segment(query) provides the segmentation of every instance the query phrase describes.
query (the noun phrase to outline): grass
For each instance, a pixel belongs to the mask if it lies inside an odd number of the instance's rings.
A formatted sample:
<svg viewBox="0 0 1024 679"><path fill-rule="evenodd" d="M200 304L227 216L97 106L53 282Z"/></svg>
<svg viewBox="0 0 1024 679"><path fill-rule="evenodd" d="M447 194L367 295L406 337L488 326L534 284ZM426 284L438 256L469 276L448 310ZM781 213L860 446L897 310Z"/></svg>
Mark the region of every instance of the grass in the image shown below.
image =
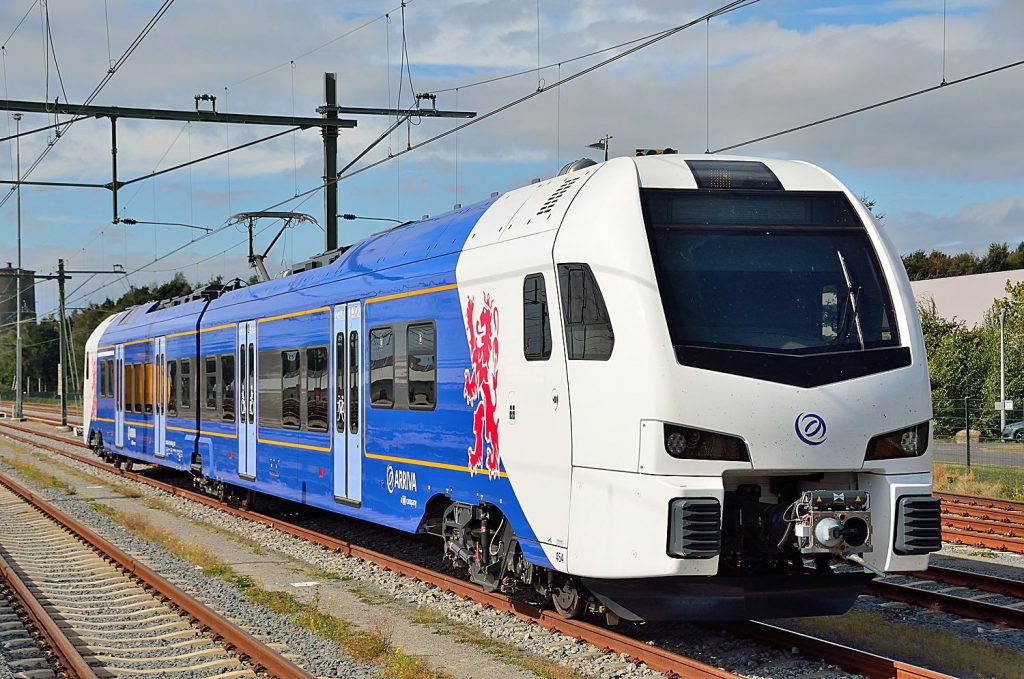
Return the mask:
<svg viewBox="0 0 1024 679"><path fill-rule="evenodd" d="M26 479L39 485L49 488L62 491L68 495L73 495L77 494L77 489L61 479L51 474L28 462L4 456L0 456L0 460L15 470Z"/></svg>
<svg viewBox="0 0 1024 679"><path fill-rule="evenodd" d="M789 620L789 626L805 633L860 647L867 647L878 653L901 660L937 667L956 676L1019 677L1024 655L992 642L969 639L954 633L930 627L918 627L890 622L881 615L862 611L852 611L842 616Z"/></svg>
<svg viewBox="0 0 1024 679"><path fill-rule="evenodd" d="M63 464L62 460L42 452L33 452L32 455L37 461L47 465L53 465L56 461L64 471L70 475L85 481L98 485L103 485L110 488L115 492L127 498L137 498L142 497L143 493L137 488L121 483L113 483L103 477L85 472Z"/></svg>
<svg viewBox="0 0 1024 679"><path fill-rule="evenodd" d="M964 466L944 463L934 463L933 468L933 487L935 491L1016 500L1024 500L1024 468L999 466L973 466L969 469Z"/></svg>
<svg viewBox="0 0 1024 679"><path fill-rule="evenodd" d="M536 656L527 654L520 648L482 635L465 625L451 620L442 612L432 609L420 608L412 618L413 623L429 627L438 635L451 637L459 643L470 645L505 664L524 670L544 679L583 679L583 676L570 669Z"/></svg>

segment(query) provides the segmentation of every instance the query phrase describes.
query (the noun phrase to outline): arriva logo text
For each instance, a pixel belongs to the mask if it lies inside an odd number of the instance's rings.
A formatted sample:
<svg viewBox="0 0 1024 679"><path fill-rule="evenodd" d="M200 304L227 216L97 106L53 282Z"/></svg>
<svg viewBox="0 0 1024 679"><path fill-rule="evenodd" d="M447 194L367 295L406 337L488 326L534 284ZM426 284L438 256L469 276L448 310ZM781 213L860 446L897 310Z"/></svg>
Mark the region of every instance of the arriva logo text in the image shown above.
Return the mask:
<svg viewBox="0 0 1024 679"><path fill-rule="evenodd" d="M396 470L389 464L386 471L386 485L388 493L393 493L396 489L404 491L415 492L417 489L416 476L415 472L406 470Z"/></svg>

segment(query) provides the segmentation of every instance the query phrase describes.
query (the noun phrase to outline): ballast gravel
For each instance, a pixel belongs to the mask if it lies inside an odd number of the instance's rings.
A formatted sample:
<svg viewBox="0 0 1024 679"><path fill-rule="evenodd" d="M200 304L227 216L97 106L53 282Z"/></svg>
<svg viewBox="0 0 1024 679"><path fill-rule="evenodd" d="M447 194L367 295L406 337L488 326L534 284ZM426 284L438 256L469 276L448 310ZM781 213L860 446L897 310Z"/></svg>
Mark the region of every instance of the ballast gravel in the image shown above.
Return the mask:
<svg viewBox="0 0 1024 679"><path fill-rule="evenodd" d="M37 487L29 481L22 480L50 502L73 517L86 523L108 540L170 579L180 588L229 619L236 621L253 634L285 645L288 653L296 655L296 662L315 675L359 679L368 679L379 676L379 668L358 662L343 655L336 644L295 626L288 618L251 603L236 589L219 579L206 576L162 547L137 537L121 528L107 517L77 498L58 491ZM0 472L23 479L16 471L0 461ZM183 679L193 679L184 675Z"/></svg>

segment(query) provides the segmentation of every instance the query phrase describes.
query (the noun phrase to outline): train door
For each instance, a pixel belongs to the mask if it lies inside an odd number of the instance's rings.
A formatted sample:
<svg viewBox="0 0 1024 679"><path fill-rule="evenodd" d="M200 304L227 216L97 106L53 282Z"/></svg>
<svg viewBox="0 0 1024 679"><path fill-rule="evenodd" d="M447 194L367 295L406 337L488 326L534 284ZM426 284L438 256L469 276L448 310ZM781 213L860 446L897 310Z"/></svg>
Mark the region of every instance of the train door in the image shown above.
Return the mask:
<svg viewBox="0 0 1024 679"><path fill-rule="evenodd" d="M238 396L238 475L255 480L256 472L256 445L257 441L256 428L256 391L257 387L256 342L256 320L239 323L237 336L238 340Z"/></svg>
<svg viewBox="0 0 1024 679"><path fill-rule="evenodd" d="M124 399L125 395L124 372L124 346L120 344L115 346L115 373L114 377L115 385L115 446L121 449L124 445L124 430L125 422L124 413L125 403Z"/></svg>
<svg viewBox="0 0 1024 679"><path fill-rule="evenodd" d="M154 375L153 394L154 402L153 406L154 420L154 453L157 458L164 458L166 454L166 411L168 390L167 377L166 348L166 337L154 338Z"/></svg>
<svg viewBox="0 0 1024 679"><path fill-rule="evenodd" d="M336 500L353 504L361 503L361 480L363 405L361 397L361 350L362 324L360 302L355 301L335 305L333 318L335 366L333 373L335 400L335 410L333 436L334 474L334 493Z"/></svg>

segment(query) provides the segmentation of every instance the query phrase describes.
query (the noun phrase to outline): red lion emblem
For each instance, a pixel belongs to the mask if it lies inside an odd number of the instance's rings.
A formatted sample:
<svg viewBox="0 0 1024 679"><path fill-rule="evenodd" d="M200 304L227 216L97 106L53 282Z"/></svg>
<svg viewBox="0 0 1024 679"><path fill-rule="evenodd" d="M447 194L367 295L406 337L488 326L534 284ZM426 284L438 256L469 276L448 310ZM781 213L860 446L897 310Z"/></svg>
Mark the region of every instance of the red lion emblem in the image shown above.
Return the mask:
<svg viewBox="0 0 1024 679"><path fill-rule="evenodd" d="M499 349L497 336L498 328L498 309L494 305L491 296L485 293L483 297L483 307L476 316L474 299L470 297L466 305L467 335L470 350L472 371L465 370L464 398L470 406L476 405L473 422L475 445L468 448L468 465L472 475L486 467L489 478L497 477L500 467L497 406L498 373L497 368Z"/></svg>

